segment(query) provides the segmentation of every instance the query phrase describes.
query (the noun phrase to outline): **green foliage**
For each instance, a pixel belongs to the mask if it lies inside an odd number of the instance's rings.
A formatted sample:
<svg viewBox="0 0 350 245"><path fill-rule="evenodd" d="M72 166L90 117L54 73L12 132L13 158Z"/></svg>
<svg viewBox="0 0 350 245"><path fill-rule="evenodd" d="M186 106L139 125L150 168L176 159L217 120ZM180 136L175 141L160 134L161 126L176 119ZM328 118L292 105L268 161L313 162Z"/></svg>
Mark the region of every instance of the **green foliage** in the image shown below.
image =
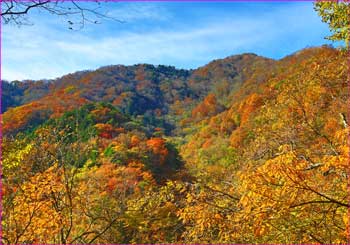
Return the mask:
<svg viewBox="0 0 350 245"><path fill-rule="evenodd" d="M112 147L110 146L109 146L105 149L104 154L105 157L110 157L115 153Z"/></svg>
<svg viewBox="0 0 350 245"><path fill-rule="evenodd" d="M328 23L329 27L333 34L327 38L331 40L336 41L345 41L346 46L349 47L350 37L350 18L349 20L350 12L350 5L349 1L345 0L346 1L315 1L315 9L321 17L323 22Z"/></svg>
<svg viewBox="0 0 350 245"><path fill-rule="evenodd" d="M51 119L44 124L44 127L52 127L57 130L62 132L62 137L66 143L71 143L78 140L79 137L82 141L86 141L93 136L97 134L93 127L94 122L90 114L89 114L93 107L90 105L86 105L78 109L64 113L63 116L57 119Z"/></svg>
<svg viewBox="0 0 350 245"><path fill-rule="evenodd" d="M55 93L44 98L7 110L4 125L8 133L3 139L3 242L11 244L30 243L80 244L137 243L345 243L350 232L347 211L349 147L348 143L349 127L347 78L348 70L345 53L328 47L306 49L278 61L273 61L249 54L231 57L213 62L202 68L189 72L168 67L147 65L107 67L95 71L69 75L53 82L50 87ZM31 88L24 84L23 91L39 90L46 87L33 82ZM37 121L35 127L32 120L38 117L46 122ZM46 114L50 110L55 113L49 120ZM25 98L31 99L26 91L20 101Z"/></svg>
<svg viewBox="0 0 350 245"><path fill-rule="evenodd" d="M13 82L11 83L6 81L2 81L2 87L1 106L2 104L1 113L2 113L9 109L11 107L15 107L21 104L19 100L20 97L23 96L23 90L19 88L19 82Z"/></svg>
<svg viewBox="0 0 350 245"><path fill-rule="evenodd" d="M12 172L16 171L16 168L20 167L24 160L33 148L33 144L29 143L25 140L21 139L14 139L4 138L2 144L2 152L3 156L2 161L2 169L5 176Z"/></svg>

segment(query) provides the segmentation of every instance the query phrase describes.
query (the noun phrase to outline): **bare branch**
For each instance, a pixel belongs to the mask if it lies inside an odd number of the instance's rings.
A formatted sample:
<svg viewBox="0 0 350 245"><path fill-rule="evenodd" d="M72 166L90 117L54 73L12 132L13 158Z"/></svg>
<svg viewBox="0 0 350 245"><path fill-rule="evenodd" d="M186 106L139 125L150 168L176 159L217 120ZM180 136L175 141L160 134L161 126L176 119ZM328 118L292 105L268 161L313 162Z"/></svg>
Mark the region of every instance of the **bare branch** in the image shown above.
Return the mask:
<svg viewBox="0 0 350 245"><path fill-rule="evenodd" d="M319 203L317 204L332 203L332 204L335 202L328 200L312 200L314 201L309 201L297 204L291 205L290 208L293 208L305 205Z"/></svg>
<svg viewBox="0 0 350 245"><path fill-rule="evenodd" d="M59 0L55 1L45 0L38 0L22 1L10 0L8 1L3 1L1 7L1 17L4 24L13 24L19 26L32 24L28 18L30 13L34 9L54 15L66 18L69 26L68 28L72 30L80 29L84 28L86 23L96 24L100 24L102 19L107 19L119 22L120 23L124 23L124 22L103 12L99 1L96 1L97 7L92 6L86 7L76 1L67 1Z"/></svg>
<svg viewBox="0 0 350 245"><path fill-rule="evenodd" d="M34 3L31 5L27 6L24 10L20 11L12 11L13 7L13 3L11 0L11 7L8 9L3 13L1 13L1 16L12 15L21 15L26 14L28 13L30 9L38 7L46 4L49 3L49 0L42 2Z"/></svg>

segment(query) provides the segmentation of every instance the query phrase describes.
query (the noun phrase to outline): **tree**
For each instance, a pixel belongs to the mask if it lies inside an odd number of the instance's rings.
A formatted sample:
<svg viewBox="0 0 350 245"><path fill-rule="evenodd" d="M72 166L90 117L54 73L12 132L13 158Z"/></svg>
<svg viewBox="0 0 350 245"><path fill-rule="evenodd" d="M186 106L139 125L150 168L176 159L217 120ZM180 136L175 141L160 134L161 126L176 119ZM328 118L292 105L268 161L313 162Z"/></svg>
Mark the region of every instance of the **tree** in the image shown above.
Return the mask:
<svg viewBox="0 0 350 245"><path fill-rule="evenodd" d="M77 1L68 1L58 0L54 1L46 0L34 0L24 1L6 0L1 2L1 18L4 24L13 24L19 26L32 24L29 18L29 14L35 10L54 15L64 17L67 21L70 30L82 29L87 23L100 24L102 19L110 19L116 21L123 22L113 17L108 15L107 12L103 11L100 1L97 0L93 2L83 4Z"/></svg>
<svg viewBox="0 0 350 245"><path fill-rule="evenodd" d="M247 91L247 87L242 88L233 95L238 98L229 110L216 116L198 130L181 149L187 168L194 178L194 183L187 193L184 207L179 210L178 214L184 225L184 231L181 236L184 242L211 243L348 243L350 231L349 220L348 178L349 148L348 140L349 130L349 116L347 112L349 103L349 92L346 88L348 70L346 53L327 47L302 50L298 55L281 60L276 74L260 85L259 89ZM219 133L220 125L230 120L236 125L227 136ZM221 167L229 153L232 148L232 157ZM240 99L238 94L245 94ZM231 146L227 141L230 136ZM226 147L226 152L220 149Z"/></svg>
<svg viewBox="0 0 350 245"><path fill-rule="evenodd" d="M349 0L344 0L342 1L317 1L315 4L315 9L321 17L323 22L328 23L329 27L333 34L327 38L334 41L345 41L347 48L349 48L350 34L350 4Z"/></svg>

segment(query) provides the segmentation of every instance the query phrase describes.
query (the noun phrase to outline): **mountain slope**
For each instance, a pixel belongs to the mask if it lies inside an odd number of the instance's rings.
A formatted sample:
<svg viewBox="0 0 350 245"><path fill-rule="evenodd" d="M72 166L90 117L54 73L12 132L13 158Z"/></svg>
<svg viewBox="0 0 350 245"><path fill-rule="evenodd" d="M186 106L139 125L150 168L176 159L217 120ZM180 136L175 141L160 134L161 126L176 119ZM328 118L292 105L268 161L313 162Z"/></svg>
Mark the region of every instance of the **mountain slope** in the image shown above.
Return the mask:
<svg viewBox="0 0 350 245"><path fill-rule="evenodd" d="M2 99L11 107L4 113L3 164L3 230L5 243L180 243L318 243L346 243L350 233L348 211L350 207L348 198L349 176L349 109L350 99L348 57L343 51L325 46L305 49L277 61L250 54L234 56L214 61L203 67L191 71L177 70L171 67L143 65L129 66L113 66L68 75L56 80L7 84L6 96Z"/></svg>
<svg viewBox="0 0 350 245"><path fill-rule="evenodd" d="M324 243L334 241L345 241L348 233L348 187L349 141L349 102L348 71L346 54L328 47L305 49L277 62L273 72L264 83L246 81L236 93L229 109L198 124L195 134L188 136L188 143L182 146L181 152L188 169L202 185L203 191L188 199L188 207L182 217L188 226L186 241L205 242L270 243L307 243L311 242ZM224 193L225 197L219 197L217 193ZM216 191L206 191L207 186ZM200 200L210 200L211 204ZM219 228L220 234L215 233Z"/></svg>
<svg viewBox="0 0 350 245"><path fill-rule="evenodd" d="M10 83L4 82L3 104L8 112L4 112L4 133L16 132L16 129L24 129L34 122L40 122L48 118L49 113L53 117L60 115L65 111L78 107L86 102L109 102L118 107L126 114L145 117L145 121L163 121L158 126L164 125L168 131L175 127L173 118L168 118L176 114L171 110L177 110L177 107L194 106L210 92L216 93L223 102L230 94L226 91L231 91L239 87L246 78L251 76L258 67L266 67L273 61L254 55L248 54L235 56L213 62L203 67L193 71L178 70L173 67L145 65L125 66L114 66L104 67L94 71L77 72L52 81L29 81ZM33 120L28 114L35 115ZM17 105L15 111L10 108ZM11 117L16 114L16 118Z"/></svg>

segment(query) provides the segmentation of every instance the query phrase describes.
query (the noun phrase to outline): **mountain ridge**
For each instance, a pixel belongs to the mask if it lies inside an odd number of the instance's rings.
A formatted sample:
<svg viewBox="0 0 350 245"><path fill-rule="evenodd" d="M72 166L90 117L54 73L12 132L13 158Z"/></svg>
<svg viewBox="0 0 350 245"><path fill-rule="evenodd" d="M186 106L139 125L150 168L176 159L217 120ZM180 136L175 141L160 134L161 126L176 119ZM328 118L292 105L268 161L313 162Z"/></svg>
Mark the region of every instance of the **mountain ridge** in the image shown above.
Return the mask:
<svg viewBox="0 0 350 245"><path fill-rule="evenodd" d="M3 82L2 110L5 123L11 120L6 112L8 108L15 107L20 108L29 103L35 103L40 109L46 108L46 115L51 110L48 105L54 109L56 102L52 101L59 97L70 98L70 108L74 108L74 103L81 104L83 100L90 101L105 101L120 106L125 113L137 115L144 115L147 111L153 115L156 110L162 114L169 112L176 101L187 101L185 106L193 106L211 92L217 93L221 98L219 89L223 90L220 86L231 89L233 85L242 83L244 79L242 67L252 66L257 62L270 62L269 59L250 54L241 54L213 61L204 66L194 70L177 69L171 66L140 64L131 66L115 65L102 67L93 71L81 71L63 76L57 80L48 81ZM18 119L23 122L23 128L27 124L26 120ZM52 113L64 110L63 106ZM218 70L207 74L207 70ZM29 114L25 112L21 114ZM240 64L246 62L247 64Z"/></svg>
<svg viewBox="0 0 350 245"><path fill-rule="evenodd" d="M77 77L69 75L56 84L25 84L22 94L8 88L8 102L24 102L3 113L3 154L4 232L9 243L58 243L68 223L71 228L64 241L86 243L95 237L95 231L102 231L95 242L102 243L251 243L345 243L349 234L348 202L349 130L349 69L347 54L329 46L306 49L277 61L246 55L215 61L190 73L175 71L171 68L143 65L131 67L106 68ZM36 209L31 216L26 214L29 206Z"/></svg>

